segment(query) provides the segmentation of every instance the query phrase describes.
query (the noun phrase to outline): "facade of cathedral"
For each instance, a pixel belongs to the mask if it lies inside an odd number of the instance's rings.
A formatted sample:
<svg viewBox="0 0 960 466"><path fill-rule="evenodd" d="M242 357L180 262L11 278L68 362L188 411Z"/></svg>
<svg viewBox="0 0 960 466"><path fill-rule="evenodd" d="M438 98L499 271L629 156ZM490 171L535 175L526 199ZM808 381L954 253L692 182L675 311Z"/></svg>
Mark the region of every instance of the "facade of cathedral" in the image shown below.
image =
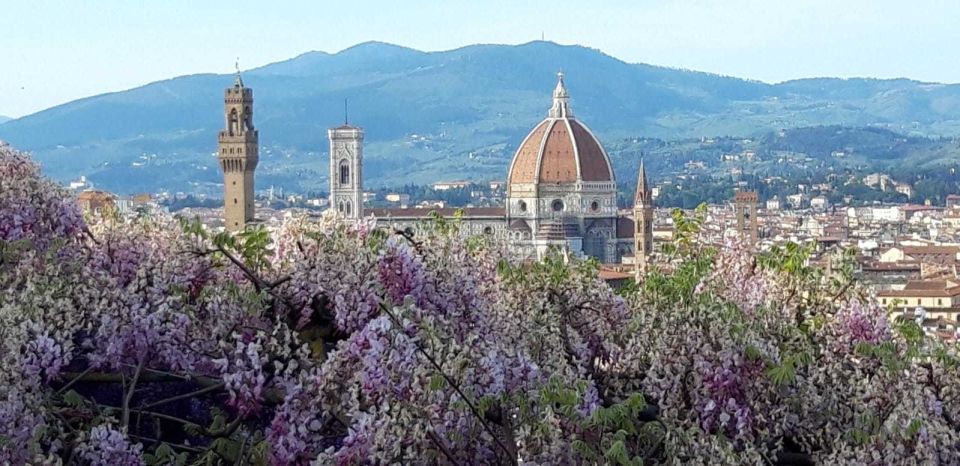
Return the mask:
<svg viewBox="0 0 960 466"><path fill-rule="evenodd" d="M652 200L645 182L645 173L641 172L643 195L638 194L637 199L646 203L636 209L643 217L638 230L632 217L618 215L616 180L609 158L603 147L587 126L575 118L569 103L570 99L561 72L553 96L553 103L546 118L535 126L519 146L508 171L505 207L462 208L460 232L463 236L489 235L502 240L516 260L536 260L555 247L573 254L593 257L603 263L620 263L624 256L633 256L636 245L644 246L641 255L649 254L652 236ZM331 143L331 208L337 208L349 218L358 218L360 214L348 214L334 195L342 190L343 167L352 167L359 188L361 168L359 154L354 158L340 150L339 128L330 129ZM405 209L369 209L366 214L375 216L379 225L395 228L422 228L432 212L451 218L458 209ZM357 147L354 153L360 154L363 148ZM362 207L362 196L355 205ZM634 260L644 262L642 257Z"/></svg>

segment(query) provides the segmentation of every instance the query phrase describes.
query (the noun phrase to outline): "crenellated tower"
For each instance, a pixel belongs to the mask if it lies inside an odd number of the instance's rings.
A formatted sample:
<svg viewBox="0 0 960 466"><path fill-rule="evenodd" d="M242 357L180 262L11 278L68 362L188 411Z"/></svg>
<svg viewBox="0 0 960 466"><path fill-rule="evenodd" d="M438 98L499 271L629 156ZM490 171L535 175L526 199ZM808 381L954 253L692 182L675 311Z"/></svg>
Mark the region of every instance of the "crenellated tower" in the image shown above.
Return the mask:
<svg viewBox="0 0 960 466"><path fill-rule="evenodd" d="M634 210L635 232L634 236L635 268L636 280L639 282L647 271L647 263L649 255L652 251L653 247L652 231L653 225L653 200L652 191L648 183L643 160L641 160L638 177L638 181L635 198Z"/></svg>
<svg viewBox="0 0 960 466"><path fill-rule="evenodd" d="M330 169L329 173L330 195L330 208L336 209L346 219L358 219L363 217L362 159L364 134L362 129L345 123L341 126L327 130L330 141Z"/></svg>
<svg viewBox="0 0 960 466"><path fill-rule="evenodd" d="M254 175L258 162L258 133L253 124L253 90L245 87L238 70L233 87L225 89L224 105L225 129L219 132L218 141L219 146L218 157L224 176L224 224L227 231L242 231L248 223L254 220L255 213L254 200Z"/></svg>

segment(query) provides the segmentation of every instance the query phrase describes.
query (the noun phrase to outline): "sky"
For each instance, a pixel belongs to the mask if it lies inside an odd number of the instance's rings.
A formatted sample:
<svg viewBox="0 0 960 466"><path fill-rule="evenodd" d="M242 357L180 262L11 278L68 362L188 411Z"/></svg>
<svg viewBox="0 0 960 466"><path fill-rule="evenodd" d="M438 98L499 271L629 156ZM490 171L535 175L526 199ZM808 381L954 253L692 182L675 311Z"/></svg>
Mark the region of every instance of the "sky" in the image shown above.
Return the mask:
<svg viewBox="0 0 960 466"><path fill-rule="evenodd" d="M334 52L373 39L427 51L446 50L477 43L519 44L543 38L563 44L578 44L599 49L622 60L716 73L771 82L807 77L907 77L924 81L960 83L960 0L530 0L436 1L416 0L340 1L318 0L169 0L148 2L117 0L0 0L0 115L19 117L82 97L121 90L185 74L232 71L238 56L241 68L253 68L315 50Z"/></svg>

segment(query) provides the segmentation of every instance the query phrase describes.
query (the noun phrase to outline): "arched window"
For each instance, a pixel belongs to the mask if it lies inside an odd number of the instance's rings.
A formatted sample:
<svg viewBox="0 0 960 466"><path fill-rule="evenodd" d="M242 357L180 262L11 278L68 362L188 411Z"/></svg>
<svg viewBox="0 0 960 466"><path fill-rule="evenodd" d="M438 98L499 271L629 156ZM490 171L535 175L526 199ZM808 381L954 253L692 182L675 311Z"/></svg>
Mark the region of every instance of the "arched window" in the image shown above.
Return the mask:
<svg viewBox="0 0 960 466"><path fill-rule="evenodd" d="M345 204L345 211L346 215L351 215L351 204L348 200Z"/></svg>
<svg viewBox="0 0 960 466"><path fill-rule="evenodd" d="M340 174L340 184L345 185L349 184L350 180L350 169L347 161L344 160L340 162L339 170Z"/></svg>
<svg viewBox="0 0 960 466"><path fill-rule="evenodd" d="M248 106L244 108L244 126L246 130L253 130L252 119L252 109Z"/></svg>
<svg viewBox="0 0 960 466"><path fill-rule="evenodd" d="M229 120L229 125L228 129L229 135L233 136L239 134L239 121L237 111L236 109L232 109L230 113Z"/></svg>

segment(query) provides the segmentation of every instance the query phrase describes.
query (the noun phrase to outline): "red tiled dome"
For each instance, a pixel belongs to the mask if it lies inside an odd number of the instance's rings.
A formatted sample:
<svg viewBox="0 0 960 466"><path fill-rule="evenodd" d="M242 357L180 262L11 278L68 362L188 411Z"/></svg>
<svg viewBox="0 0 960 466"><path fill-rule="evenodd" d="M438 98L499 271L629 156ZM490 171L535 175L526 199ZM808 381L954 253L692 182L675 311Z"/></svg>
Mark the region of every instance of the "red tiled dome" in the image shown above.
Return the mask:
<svg viewBox="0 0 960 466"><path fill-rule="evenodd" d="M599 142L587 128L570 114L568 99L561 74L557 88L554 92L554 104L549 117L536 126L521 144L514 157L508 175L508 184L519 183L570 183L579 181L612 182L614 178L608 157Z"/></svg>

